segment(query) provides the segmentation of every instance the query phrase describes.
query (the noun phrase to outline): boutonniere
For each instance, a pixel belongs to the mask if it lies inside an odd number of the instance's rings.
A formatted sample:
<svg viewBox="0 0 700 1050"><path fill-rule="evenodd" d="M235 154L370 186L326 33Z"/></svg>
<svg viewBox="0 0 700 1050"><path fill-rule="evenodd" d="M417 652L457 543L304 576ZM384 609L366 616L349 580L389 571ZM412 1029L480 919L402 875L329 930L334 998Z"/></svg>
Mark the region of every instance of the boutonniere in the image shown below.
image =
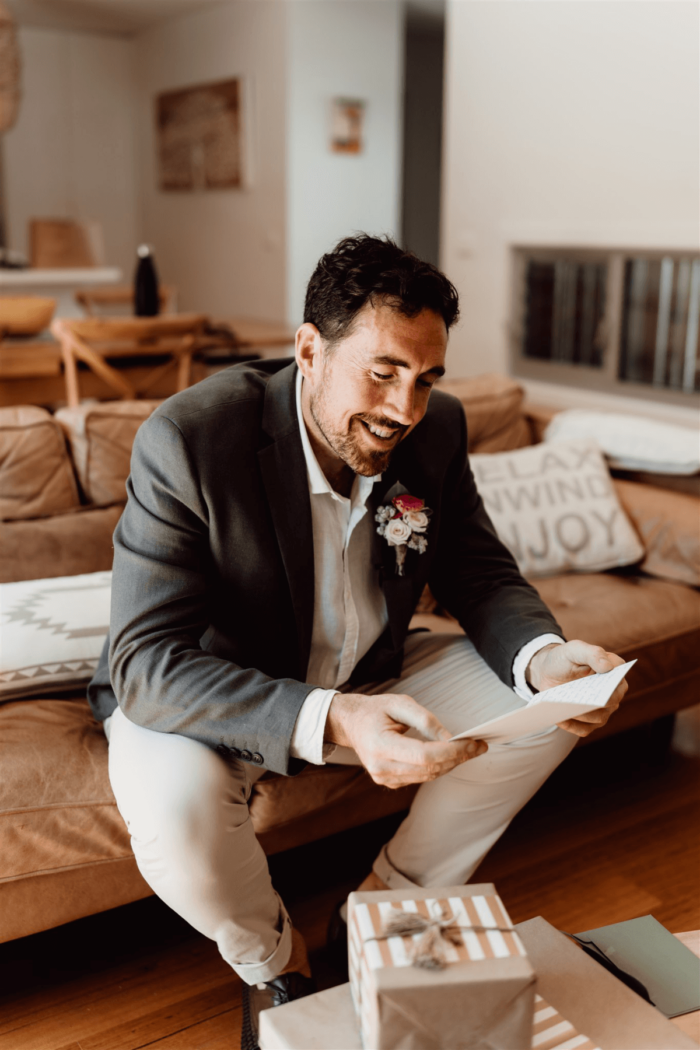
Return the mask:
<svg viewBox="0 0 700 1050"><path fill-rule="evenodd" d="M384 537L389 545L396 549L396 570L398 575L404 575L404 563L408 548L415 550L420 554L425 552L428 542L425 534L432 511L426 507L422 499L403 493L393 498L390 503L379 507L374 519L379 523L377 530L378 534Z"/></svg>

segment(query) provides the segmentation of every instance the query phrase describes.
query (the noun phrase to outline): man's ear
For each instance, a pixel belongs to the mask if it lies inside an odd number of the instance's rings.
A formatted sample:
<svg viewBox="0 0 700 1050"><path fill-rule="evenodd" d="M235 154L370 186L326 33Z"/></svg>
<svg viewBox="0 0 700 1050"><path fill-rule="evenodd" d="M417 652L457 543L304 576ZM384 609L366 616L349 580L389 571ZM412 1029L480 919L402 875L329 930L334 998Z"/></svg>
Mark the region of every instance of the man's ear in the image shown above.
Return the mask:
<svg viewBox="0 0 700 1050"><path fill-rule="evenodd" d="M304 378L312 382L320 376L323 362L323 345L321 336L315 325L305 321L296 332L295 345L295 357L299 368Z"/></svg>

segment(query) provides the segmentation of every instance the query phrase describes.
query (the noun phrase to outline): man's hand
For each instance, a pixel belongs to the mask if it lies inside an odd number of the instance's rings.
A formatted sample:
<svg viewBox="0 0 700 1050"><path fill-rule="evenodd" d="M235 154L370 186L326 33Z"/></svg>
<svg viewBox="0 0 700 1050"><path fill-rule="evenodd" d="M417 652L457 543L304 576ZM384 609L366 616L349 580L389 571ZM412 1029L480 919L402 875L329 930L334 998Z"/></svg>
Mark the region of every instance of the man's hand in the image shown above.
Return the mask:
<svg viewBox="0 0 700 1050"><path fill-rule="evenodd" d="M622 658L599 647L577 640L561 644L551 644L538 651L527 666L526 679L534 688L540 691L595 673L604 673L625 662ZM618 707L628 688L624 679L618 686L605 707L582 715L576 719L571 719L559 724L561 728L583 738L606 723L612 714Z"/></svg>
<svg viewBox="0 0 700 1050"><path fill-rule="evenodd" d="M360 694L337 694L331 702L325 728L325 741L353 748L375 783L391 788L434 780L466 761L484 753L488 748L484 741L465 739L450 742L451 733L425 708L408 695L386 694L367 696ZM404 734L411 728L417 729L426 740L407 738Z"/></svg>

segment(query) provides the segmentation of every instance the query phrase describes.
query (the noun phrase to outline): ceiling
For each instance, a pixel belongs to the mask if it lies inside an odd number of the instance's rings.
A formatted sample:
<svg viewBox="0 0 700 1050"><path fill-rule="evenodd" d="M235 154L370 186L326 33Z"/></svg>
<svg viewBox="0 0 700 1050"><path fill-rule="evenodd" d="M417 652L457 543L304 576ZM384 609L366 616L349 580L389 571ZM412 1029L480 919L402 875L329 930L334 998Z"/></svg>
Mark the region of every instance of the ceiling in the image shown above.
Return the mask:
<svg viewBox="0 0 700 1050"><path fill-rule="evenodd" d="M126 36L134 35L161 21L232 0L5 0L19 24L69 30L96 32ZM406 0L407 16L410 22L438 26L444 21L445 0ZM249 0L249 2L265 2L265 0Z"/></svg>
<svg viewBox="0 0 700 1050"><path fill-rule="evenodd" d="M227 0L5 0L19 24L61 29L97 32L126 36L136 34L156 23L172 17L215 5Z"/></svg>

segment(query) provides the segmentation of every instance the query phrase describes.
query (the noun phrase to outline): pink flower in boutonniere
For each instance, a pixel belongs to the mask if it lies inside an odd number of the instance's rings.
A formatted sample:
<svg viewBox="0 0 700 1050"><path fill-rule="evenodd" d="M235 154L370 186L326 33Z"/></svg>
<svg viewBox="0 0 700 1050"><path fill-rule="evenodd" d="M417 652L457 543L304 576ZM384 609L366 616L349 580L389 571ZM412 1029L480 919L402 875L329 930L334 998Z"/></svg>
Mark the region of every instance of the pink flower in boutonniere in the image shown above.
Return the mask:
<svg viewBox="0 0 700 1050"><path fill-rule="evenodd" d="M427 539L424 534L428 528L431 511L425 504L423 500L408 494L403 494L393 498L392 503L379 507L374 519L379 523L377 532L386 539L388 544L396 549L396 563L398 576L404 574L403 568L407 550L412 549L421 554L427 549Z"/></svg>

